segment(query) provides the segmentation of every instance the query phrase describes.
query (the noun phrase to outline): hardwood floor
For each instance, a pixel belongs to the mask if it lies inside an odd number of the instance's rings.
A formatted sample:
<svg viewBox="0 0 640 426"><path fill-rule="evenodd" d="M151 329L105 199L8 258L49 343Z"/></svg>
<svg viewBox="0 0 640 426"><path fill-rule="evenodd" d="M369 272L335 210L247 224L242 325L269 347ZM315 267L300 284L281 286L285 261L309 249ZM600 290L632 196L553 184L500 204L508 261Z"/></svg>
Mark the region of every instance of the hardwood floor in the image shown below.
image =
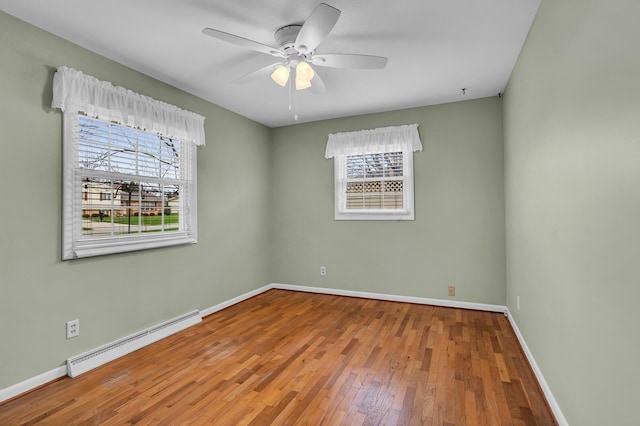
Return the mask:
<svg viewBox="0 0 640 426"><path fill-rule="evenodd" d="M203 425L556 425L507 319L501 314L449 308L278 290L271 290L205 318L202 323L73 379L63 378L0 406L0 425L46 424L57 425L121 425L126 424Z"/></svg>

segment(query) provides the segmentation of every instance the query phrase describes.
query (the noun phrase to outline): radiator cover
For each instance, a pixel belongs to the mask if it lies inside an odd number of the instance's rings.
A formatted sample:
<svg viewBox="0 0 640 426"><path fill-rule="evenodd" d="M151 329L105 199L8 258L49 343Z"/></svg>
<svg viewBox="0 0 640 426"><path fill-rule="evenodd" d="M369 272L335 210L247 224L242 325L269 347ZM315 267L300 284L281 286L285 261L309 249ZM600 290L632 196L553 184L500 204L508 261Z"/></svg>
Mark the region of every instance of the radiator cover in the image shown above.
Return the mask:
<svg viewBox="0 0 640 426"><path fill-rule="evenodd" d="M92 350L74 357L67 359L67 376L74 377L141 348L202 321L200 312L196 310L174 319L162 323L142 331L133 334L101 347Z"/></svg>

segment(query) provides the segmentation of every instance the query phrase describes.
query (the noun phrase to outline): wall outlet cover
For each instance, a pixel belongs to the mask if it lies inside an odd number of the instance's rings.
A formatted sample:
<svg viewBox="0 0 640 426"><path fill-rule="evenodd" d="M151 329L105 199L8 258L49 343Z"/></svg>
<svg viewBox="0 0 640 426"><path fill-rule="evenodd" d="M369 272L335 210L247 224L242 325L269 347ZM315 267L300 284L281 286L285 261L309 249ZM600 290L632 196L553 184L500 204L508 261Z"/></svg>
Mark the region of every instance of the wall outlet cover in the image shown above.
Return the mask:
<svg viewBox="0 0 640 426"><path fill-rule="evenodd" d="M79 335L79 319L75 319L75 320L68 321L66 324L66 338L68 339L76 337Z"/></svg>

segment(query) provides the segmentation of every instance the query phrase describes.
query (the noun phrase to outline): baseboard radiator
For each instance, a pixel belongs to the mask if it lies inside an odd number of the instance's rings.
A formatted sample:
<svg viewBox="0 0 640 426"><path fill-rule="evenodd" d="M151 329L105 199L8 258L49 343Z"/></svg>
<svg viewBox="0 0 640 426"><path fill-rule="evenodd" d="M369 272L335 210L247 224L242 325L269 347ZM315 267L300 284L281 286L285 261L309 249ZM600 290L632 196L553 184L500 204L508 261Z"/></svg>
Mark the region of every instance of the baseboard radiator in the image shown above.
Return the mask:
<svg viewBox="0 0 640 426"><path fill-rule="evenodd" d="M134 351L198 323L202 321L200 313L197 310L131 335L119 340L77 356L67 359L67 375L71 377L75 377L97 367Z"/></svg>

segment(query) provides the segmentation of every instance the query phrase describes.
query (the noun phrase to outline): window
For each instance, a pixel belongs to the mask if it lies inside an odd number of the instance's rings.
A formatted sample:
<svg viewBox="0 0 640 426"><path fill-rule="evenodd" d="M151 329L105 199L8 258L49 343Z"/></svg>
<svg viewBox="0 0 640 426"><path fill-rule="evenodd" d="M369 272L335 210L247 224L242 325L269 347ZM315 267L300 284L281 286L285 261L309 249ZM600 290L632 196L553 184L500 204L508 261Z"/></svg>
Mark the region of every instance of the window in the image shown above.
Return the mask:
<svg viewBox="0 0 640 426"><path fill-rule="evenodd" d="M335 182L335 220L414 220L413 179L413 151L422 149L416 125L410 125L330 135L325 158L334 158Z"/></svg>
<svg viewBox="0 0 640 426"><path fill-rule="evenodd" d="M54 80L54 106L63 109L64 136L63 193L63 259L68 259L197 242L196 199L196 140L205 133L198 131L195 138L187 131L176 131L176 116L181 114L188 119L198 118L202 130L202 117L133 93L64 67L59 69ZM120 109L110 105L110 111L82 99L69 102L70 98L80 95L90 100L111 101L119 96L125 96ZM150 105L161 110L150 116L155 119L159 116L170 122L171 126L154 122L143 110ZM138 120L132 118L128 106L140 115ZM79 93L87 86L91 87L90 93ZM106 90L111 97L95 95ZM137 101L144 105L130 106ZM147 127L156 128L150 132Z"/></svg>

